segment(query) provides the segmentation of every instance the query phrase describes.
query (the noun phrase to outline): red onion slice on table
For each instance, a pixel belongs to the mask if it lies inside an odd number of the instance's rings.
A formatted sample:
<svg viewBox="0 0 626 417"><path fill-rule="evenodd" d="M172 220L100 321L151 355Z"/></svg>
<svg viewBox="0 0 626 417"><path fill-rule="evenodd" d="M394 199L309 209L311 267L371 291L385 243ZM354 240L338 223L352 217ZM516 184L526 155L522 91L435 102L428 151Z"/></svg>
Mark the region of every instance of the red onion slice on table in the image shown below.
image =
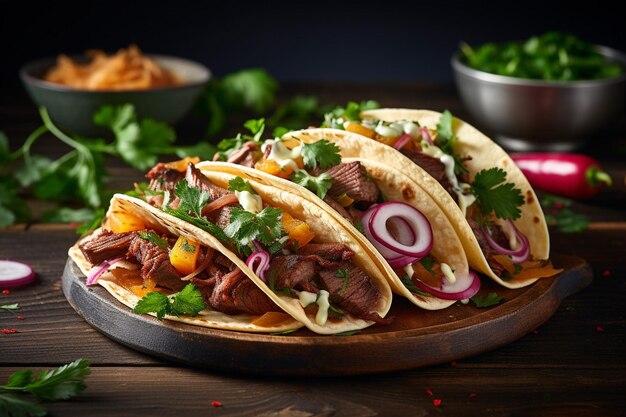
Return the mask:
<svg viewBox="0 0 626 417"><path fill-rule="evenodd" d="M30 266L21 262L6 260L0 260L0 288L6 288L15 287L28 284L35 280L36 275Z"/></svg>

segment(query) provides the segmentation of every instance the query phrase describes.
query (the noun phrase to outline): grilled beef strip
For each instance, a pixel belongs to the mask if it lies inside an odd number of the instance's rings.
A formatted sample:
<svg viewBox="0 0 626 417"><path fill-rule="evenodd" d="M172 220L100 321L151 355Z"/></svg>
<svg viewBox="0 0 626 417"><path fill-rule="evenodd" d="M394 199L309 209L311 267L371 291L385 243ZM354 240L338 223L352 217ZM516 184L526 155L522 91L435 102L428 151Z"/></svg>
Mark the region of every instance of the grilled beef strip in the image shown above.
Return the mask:
<svg viewBox="0 0 626 417"><path fill-rule="evenodd" d="M489 244L481 228L474 219L467 219L468 222L491 269L497 276L502 277L507 272L505 268L492 257L498 254ZM492 238L498 243L506 247L508 246L508 240L499 226L494 226L491 228L492 232Z"/></svg>
<svg viewBox="0 0 626 417"><path fill-rule="evenodd" d="M144 280L149 278L157 283L157 285L177 291L182 290L186 284L180 280L181 276L169 261L169 254L167 249L161 248L152 242L136 236L133 240L128 250L127 259L136 259L141 266L141 270L140 275Z"/></svg>
<svg viewBox="0 0 626 417"><path fill-rule="evenodd" d="M332 209L336 211L343 217L351 223L354 223L354 219L347 210L331 197L327 195L328 196L325 196L324 200Z"/></svg>
<svg viewBox="0 0 626 417"><path fill-rule="evenodd" d="M190 186L198 188L203 191L206 191L209 195L209 202L230 193L227 189L222 188L210 182L210 180L203 175L200 170L195 167L192 163L189 163L185 174L185 178Z"/></svg>
<svg viewBox="0 0 626 417"><path fill-rule="evenodd" d="M177 183L184 178L185 174L174 169L167 168L166 164L159 162L146 174L146 178L150 179L149 189L160 191L173 191Z"/></svg>
<svg viewBox="0 0 626 417"><path fill-rule="evenodd" d="M318 244L310 243L302 248L301 247L298 253L300 255L316 255L331 261L345 261L349 260L354 256L354 252L348 248L345 244L335 243L322 243Z"/></svg>
<svg viewBox="0 0 626 417"><path fill-rule="evenodd" d="M315 259L298 255L281 255L273 258L270 264L270 268L266 276L274 275L274 288L279 289L285 288L301 290L316 293L320 292L311 282L312 278L318 273L319 267Z"/></svg>
<svg viewBox="0 0 626 417"><path fill-rule="evenodd" d="M445 165L438 159L430 156L426 154L405 149L401 149L400 152L438 181L447 192L457 201L457 196L453 189L451 184L448 179L445 172Z"/></svg>
<svg viewBox="0 0 626 417"><path fill-rule="evenodd" d="M227 160L227 162L241 165L249 167L253 167L256 161L255 159L255 155L259 150L258 146L254 141L249 141L244 144L240 149L230 154Z"/></svg>
<svg viewBox="0 0 626 417"><path fill-rule="evenodd" d="M137 235L137 232L115 233L104 229L101 233L87 241L79 244L79 248L87 260L93 265L98 265L107 260L125 256L132 242Z"/></svg>
<svg viewBox="0 0 626 417"><path fill-rule="evenodd" d="M365 168L357 161L348 163L341 163L332 167L325 171L332 179L332 185L328 193L331 196L337 197L345 194L358 203L373 204L379 199L379 191L375 183L368 177ZM321 172L315 174L318 176Z"/></svg>
<svg viewBox="0 0 626 417"><path fill-rule="evenodd" d="M319 273L319 280L320 288L327 290L330 295L329 299L331 303L340 307L351 314L362 319L369 320L382 324L389 323L389 319L384 319L377 313L372 311L373 307L377 305L381 295L379 290L372 282L365 272L361 268L349 261L344 261L337 264L335 267L322 270ZM336 277L339 270L348 270L348 278Z"/></svg>

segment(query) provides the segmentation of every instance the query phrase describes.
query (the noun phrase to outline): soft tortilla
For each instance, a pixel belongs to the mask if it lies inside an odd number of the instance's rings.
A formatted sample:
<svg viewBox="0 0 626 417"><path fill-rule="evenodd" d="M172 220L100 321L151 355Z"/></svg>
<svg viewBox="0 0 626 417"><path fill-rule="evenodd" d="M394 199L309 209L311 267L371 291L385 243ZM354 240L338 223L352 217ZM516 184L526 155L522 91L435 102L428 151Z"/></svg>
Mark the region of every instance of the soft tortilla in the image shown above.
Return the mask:
<svg viewBox="0 0 626 417"><path fill-rule="evenodd" d="M343 162L359 161L382 192L389 200L405 202L419 209L430 221L435 236L432 253L439 261L448 263L458 276L467 275L469 269L468 262L461 241L444 213L424 191L404 174L386 165L370 160L355 158L344 158ZM309 190L292 182L255 169L227 163L213 162L202 162L196 166L204 172L211 171L229 172L245 178L269 185L275 188L299 195L315 204L324 210L325 214L319 221L327 222L331 219L350 232L353 239L366 250L376 268L385 270L385 275L394 292L407 298L414 304L424 309L437 310L448 307L456 301L416 295L409 291L396 273L368 240L334 209ZM306 140L317 141L324 137L315 138L307 136Z"/></svg>
<svg viewBox="0 0 626 417"><path fill-rule="evenodd" d="M357 134L335 129L312 129L295 132L300 137L323 137L339 145L343 157L357 157L377 161L401 171L415 181L436 202L446 215L460 238L471 267L487 275L500 284L508 288L518 288L533 284L539 277L504 281L491 270L470 226L455 201L440 184L425 171L392 147ZM518 229L528 237L531 244L531 256L538 260L549 259L549 236L544 216L534 191L524 176L504 150L473 127L454 118L454 130L458 138L456 150L462 156L468 154L472 156L472 160L466 163L471 177L484 168L499 167L507 171L507 182L511 182L522 191L526 202L521 208L522 216L514 223ZM404 120L412 120L427 128L435 129L442 114L436 112L423 110L382 109L362 113L363 118L379 119L387 121Z"/></svg>

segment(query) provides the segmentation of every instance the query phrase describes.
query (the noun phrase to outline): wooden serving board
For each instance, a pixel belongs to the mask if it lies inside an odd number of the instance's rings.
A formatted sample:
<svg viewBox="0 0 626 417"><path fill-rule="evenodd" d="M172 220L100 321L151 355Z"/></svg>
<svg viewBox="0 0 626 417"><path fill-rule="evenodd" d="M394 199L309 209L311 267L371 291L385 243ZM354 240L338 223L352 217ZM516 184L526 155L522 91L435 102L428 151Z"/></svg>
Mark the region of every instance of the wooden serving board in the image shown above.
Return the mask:
<svg viewBox="0 0 626 417"><path fill-rule="evenodd" d="M89 324L108 337L132 348L158 357L205 368L269 375L351 375L402 370L448 362L479 354L510 343L537 328L554 313L564 298L586 287L593 279L590 264L578 257L554 255L552 259L554 266L566 269L554 279L543 279L528 287L511 291L484 278L480 294L485 295L494 290L507 301L494 307L479 309L470 304L464 305L458 303L444 310L434 311L421 310L402 298L395 296L390 314L394 319L390 325L380 326L376 325L350 336L327 336L317 335L305 329L286 335L254 334L204 328L135 314L115 299L101 286L85 286L85 277L72 260L68 258L63 276L63 291L70 304Z"/></svg>

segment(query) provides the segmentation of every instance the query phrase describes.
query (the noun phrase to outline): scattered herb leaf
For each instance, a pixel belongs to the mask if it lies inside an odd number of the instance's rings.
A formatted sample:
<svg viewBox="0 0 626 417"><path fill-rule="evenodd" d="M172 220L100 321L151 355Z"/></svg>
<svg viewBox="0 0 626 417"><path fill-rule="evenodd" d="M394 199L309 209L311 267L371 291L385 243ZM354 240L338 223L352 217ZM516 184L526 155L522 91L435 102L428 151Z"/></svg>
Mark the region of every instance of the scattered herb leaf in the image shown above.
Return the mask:
<svg viewBox="0 0 626 417"><path fill-rule="evenodd" d="M142 231L138 232L139 237L147 241L151 242L160 248L165 249L169 247L168 241L165 239L157 235L155 232L151 231L146 232Z"/></svg>
<svg viewBox="0 0 626 417"><path fill-rule="evenodd" d="M302 155L304 164L308 167L313 169L318 166L323 169L325 169L341 163L340 148L335 144L326 140L321 140L310 144L303 144L301 153Z"/></svg>
<svg viewBox="0 0 626 417"><path fill-rule="evenodd" d="M524 205L524 199L520 190L516 188L513 183L505 183L507 172L499 168L495 168L485 169L477 173L471 186L471 191L476 197L480 204L482 214L485 216L493 212L497 218L515 220L521 216L520 206Z"/></svg>
<svg viewBox="0 0 626 417"><path fill-rule="evenodd" d="M474 303L476 307L481 308L485 308L502 303L506 298L499 296L496 292L491 292L486 296L474 296L469 299Z"/></svg>
<svg viewBox="0 0 626 417"><path fill-rule="evenodd" d="M179 292L168 296L158 292L150 292L139 300L133 311L138 314L155 313L160 321L167 315L176 316L184 315L192 317L197 316L200 311L207 308L201 293L194 285L190 283Z"/></svg>
<svg viewBox="0 0 626 417"><path fill-rule="evenodd" d="M315 193L320 199L324 199L328 191L332 186L332 178L328 173L323 173L318 176L314 176L310 174L304 170L300 170L293 175L291 180L295 183L308 189Z"/></svg>

